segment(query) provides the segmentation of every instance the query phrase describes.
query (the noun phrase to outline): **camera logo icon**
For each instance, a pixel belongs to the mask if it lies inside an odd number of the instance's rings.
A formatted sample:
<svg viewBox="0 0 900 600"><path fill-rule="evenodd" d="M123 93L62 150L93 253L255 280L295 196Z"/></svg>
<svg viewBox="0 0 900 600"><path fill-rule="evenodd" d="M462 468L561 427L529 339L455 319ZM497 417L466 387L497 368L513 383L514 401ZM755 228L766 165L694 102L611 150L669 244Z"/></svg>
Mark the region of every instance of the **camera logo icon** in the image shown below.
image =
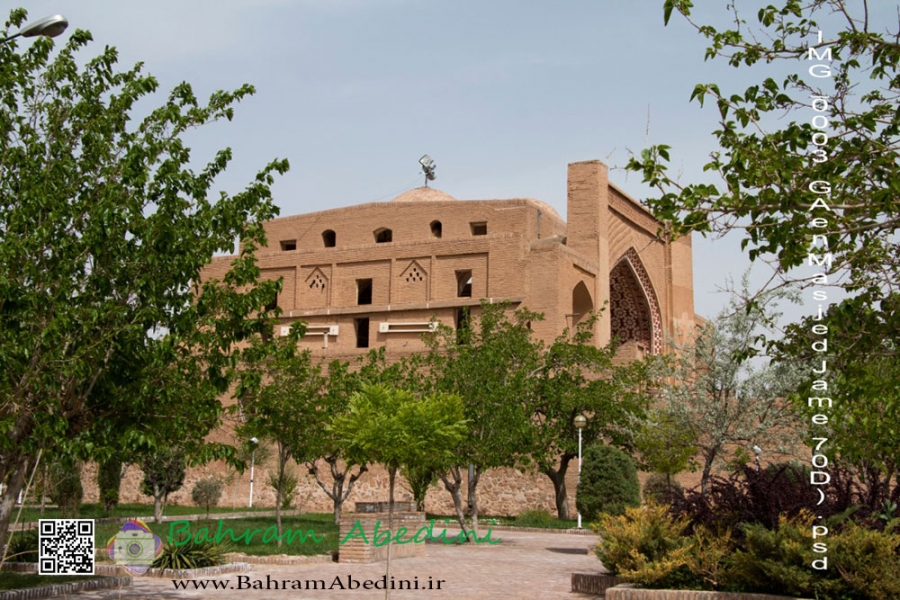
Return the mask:
<svg viewBox="0 0 900 600"><path fill-rule="evenodd" d="M118 533L109 540L108 546L109 556L118 564L122 566L131 573L137 575L145 573L152 565L157 556L162 552L162 543L159 537L154 534L144 522L137 519L133 519L126 522Z"/></svg>

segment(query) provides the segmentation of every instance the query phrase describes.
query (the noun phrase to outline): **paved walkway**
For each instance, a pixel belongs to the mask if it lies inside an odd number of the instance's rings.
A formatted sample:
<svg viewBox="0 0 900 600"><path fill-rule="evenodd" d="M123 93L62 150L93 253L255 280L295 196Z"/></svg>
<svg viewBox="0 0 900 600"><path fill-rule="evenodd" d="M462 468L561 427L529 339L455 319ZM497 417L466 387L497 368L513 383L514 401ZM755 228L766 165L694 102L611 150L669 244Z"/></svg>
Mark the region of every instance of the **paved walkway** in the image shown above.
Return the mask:
<svg viewBox="0 0 900 600"><path fill-rule="evenodd" d="M395 582L402 580L418 581L419 590L392 590L392 599L488 599L498 598L531 599L585 598L569 591L571 572L596 572L600 570L598 558L586 552L596 541L595 536L552 533L493 531L492 538L501 537L502 543L493 546L468 544L463 546L427 543L424 557L405 558L392 561L392 576ZM120 598L133 600L207 598L219 600L244 600L292 598L367 599L384 598L384 590L342 589L334 583L336 578L347 588L349 576L355 581L380 580L384 574L385 562L359 565L334 563L286 566L255 565L251 572L219 576L211 579L227 583L230 589L197 589L175 590L171 580L136 577L132 586L118 591L101 591L78 594L78 600L116 600ZM265 585L270 581L299 580L304 589L267 589L238 589L239 583ZM333 589L307 589L307 580L320 580ZM189 587L194 588L192 580L185 580Z"/></svg>

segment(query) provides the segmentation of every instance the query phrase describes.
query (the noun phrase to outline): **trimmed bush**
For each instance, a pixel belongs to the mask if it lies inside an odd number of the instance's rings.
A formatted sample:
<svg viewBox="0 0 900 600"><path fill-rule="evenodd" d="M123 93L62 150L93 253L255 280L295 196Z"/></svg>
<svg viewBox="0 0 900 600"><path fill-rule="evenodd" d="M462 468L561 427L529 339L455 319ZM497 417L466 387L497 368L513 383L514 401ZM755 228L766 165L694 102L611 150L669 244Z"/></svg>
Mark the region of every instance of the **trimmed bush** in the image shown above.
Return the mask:
<svg viewBox="0 0 900 600"><path fill-rule="evenodd" d="M119 502L120 489L122 473L122 462L116 457L98 464L97 479L100 503L102 504L106 513L111 514L115 509Z"/></svg>
<svg viewBox="0 0 900 600"><path fill-rule="evenodd" d="M589 521L596 521L601 514L622 515L627 507L640 505L640 488L635 464L631 457L619 450L610 446L600 444L591 446L584 453L582 470L576 498L576 505L583 517Z"/></svg>
<svg viewBox="0 0 900 600"><path fill-rule="evenodd" d="M223 491L223 482L216 478L211 477L199 480L195 483L192 489L192 500L197 505L205 508L208 520L210 508L217 506Z"/></svg>
<svg viewBox="0 0 900 600"><path fill-rule="evenodd" d="M514 525L524 527L547 528L557 527L559 521L546 510L539 509L533 510L525 511L518 515L515 520Z"/></svg>
<svg viewBox="0 0 900 600"><path fill-rule="evenodd" d="M643 495L645 502L651 502L662 505L669 505L676 501L684 499L684 492L682 486L673 478L661 473L653 473L647 479L643 488Z"/></svg>

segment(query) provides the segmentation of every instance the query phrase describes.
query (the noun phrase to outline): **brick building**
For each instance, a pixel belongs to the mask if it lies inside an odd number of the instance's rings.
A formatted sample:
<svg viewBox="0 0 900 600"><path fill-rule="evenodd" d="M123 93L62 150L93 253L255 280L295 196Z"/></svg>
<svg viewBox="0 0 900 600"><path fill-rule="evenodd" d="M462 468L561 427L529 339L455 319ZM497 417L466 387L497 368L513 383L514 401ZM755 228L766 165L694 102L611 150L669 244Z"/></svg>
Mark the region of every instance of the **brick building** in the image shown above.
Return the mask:
<svg viewBox="0 0 900 600"><path fill-rule="evenodd" d="M595 340L602 346L615 334L623 343L619 355L626 359L661 350L666 336L694 329L691 240L685 237L669 244L657 234L662 226L645 209L608 181L607 167L598 160L569 164L567 223L548 204L532 199L482 200L461 201L433 188L412 189L392 200L275 219L265 225L269 245L256 254L265 279L283 278L283 288L277 299L283 327L300 318L309 324L302 344L324 360L355 357L385 345L389 357L425 348L421 338L433 318L455 327L483 297L544 313L546 320L532 324L536 335L548 343L594 308L610 305L596 325ZM490 471L478 487L481 514L514 514L527 509L554 510L554 490L547 476L502 469ZM331 511L330 501L303 469L298 469L297 503L305 510ZM349 502L384 500L388 476L373 466L356 485ZM195 480L209 474L222 475L220 464L190 470L184 488L172 496L172 502L190 503L190 488ZM442 488L429 491L425 505L431 513L453 514L451 497ZM242 477L228 491L221 504L247 505L248 477ZM122 501L140 501L138 468L131 467L122 487ZM221 279L234 257L216 257L203 276ZM266 485L256 485L254 505L273 506L275 493ZM577 470L570 469L567 488L575 491ZM266 465L257 465L257 481L264 482ZM86 500L95 498L96 487L88 485ZM570 509L574 515L574 493L570 493ZM405 499L401 486L397 499ZM85 480L94 482L93 472Z"/></svg>
<svg viewBox="0 0 900 600"><path fill-rule="evenodd" d="M283 288L277 299L285 327L298 318L308 322L308 331L302 343L323 358L350 357L384 345L389 355L424 349L421 336L433 318L456 328L483 298L502 301L543 313L546 320L533 324L537 336L548 342L595 308L610 304L596 325L595 339L603 345L615 334L623 343L621 354L625 359L661 350L666 335L692 329L694 321L690 238L667 243L658 234L661 225L643 208L608 181L607 168L599 160L569 164L567 223L548 204L532 199L459 201L434 188L422 187L404 193L392 200L275 219L265 225L269 246L257 254L264 279L283 278ZM209 268L208 277L225 271L232 257L219 257Z"/></svg>

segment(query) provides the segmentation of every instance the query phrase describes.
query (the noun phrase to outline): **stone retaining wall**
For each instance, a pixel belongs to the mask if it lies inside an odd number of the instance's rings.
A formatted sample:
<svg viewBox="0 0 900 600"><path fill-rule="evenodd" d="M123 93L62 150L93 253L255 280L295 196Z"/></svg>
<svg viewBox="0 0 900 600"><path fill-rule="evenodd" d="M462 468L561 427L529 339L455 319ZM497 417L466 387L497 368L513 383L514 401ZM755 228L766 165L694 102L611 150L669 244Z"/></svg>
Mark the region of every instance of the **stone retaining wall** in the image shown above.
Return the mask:
<svg viewBox="0 0 900 600"><path fill-rule="evenodd" d="M653 590L635 589L623 584L606 590L605 600L811 600L809 599L800 599L778 595L703 591L679 590Z"/></svg>

